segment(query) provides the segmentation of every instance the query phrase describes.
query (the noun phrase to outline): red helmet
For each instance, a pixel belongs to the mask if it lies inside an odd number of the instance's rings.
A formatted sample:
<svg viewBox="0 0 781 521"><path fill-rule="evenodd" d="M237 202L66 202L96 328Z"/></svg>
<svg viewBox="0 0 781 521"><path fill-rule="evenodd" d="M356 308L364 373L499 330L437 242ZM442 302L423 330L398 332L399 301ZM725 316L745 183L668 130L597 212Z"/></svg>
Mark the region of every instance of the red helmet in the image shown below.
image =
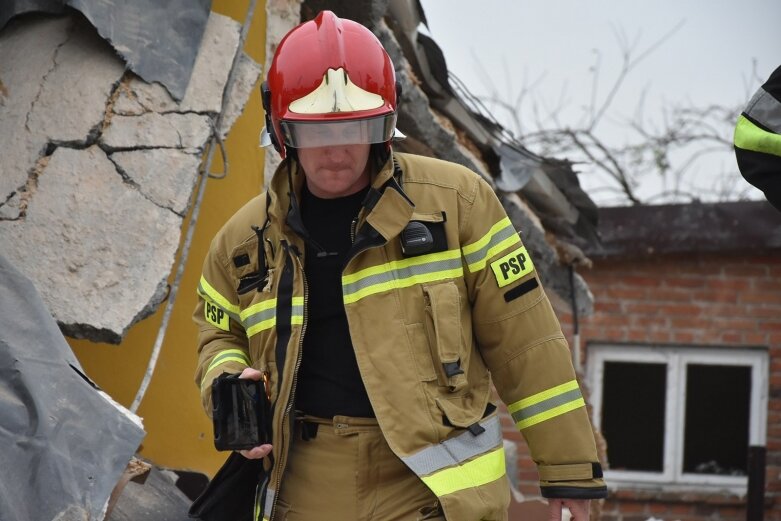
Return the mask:
<svg viewBox="0 0 781 521"><path fill-rule="evenodd" d="M330 11L323 11L313 20L302 24L291 30L282 40L277 48L265 83L262 87L264 108L266 112L266 129L275 147L284 159L287 147L295 148L360 143L389 143L395 128L397 100L397 89L394 68L389 56L373 33L363 25L347 19L340 19Z"/></svg>

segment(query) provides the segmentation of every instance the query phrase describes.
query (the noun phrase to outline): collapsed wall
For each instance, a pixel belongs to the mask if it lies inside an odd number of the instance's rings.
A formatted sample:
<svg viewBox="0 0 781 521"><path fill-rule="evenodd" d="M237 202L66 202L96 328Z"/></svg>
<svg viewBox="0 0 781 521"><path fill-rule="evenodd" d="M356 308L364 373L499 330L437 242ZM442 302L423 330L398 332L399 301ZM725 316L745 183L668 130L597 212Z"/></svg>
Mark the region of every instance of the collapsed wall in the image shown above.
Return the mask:
<svg viewBox="0 0 781 521"><path fill-rule="evenodd" d="M186 91L179 102L160 84L149 84L130 71L114 50L81 15L75 12L64 16L29 15L12 20L0 33L0 150L4 150L0 168L0 252L33 281L63 332L72 337L119 343L131 325L154 312L167 295L167 282L180 240L182 223L198 177L202 154L213 136L223 139L241 111L259 75L260 67L239 49L240 24L226 17L211 12ZM223 96L236 53L241 53L231 91Z"/></svg>

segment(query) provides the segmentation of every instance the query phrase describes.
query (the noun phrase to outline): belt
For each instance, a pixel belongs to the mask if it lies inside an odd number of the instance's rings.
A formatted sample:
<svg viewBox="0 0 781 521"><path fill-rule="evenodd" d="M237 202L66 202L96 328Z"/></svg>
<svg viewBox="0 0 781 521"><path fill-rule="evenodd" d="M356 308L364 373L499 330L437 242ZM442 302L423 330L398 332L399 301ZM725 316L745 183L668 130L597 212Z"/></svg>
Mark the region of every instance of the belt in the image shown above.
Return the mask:
<svg viewBox="0 0 781 521"><path fill-rule="evenodd" d="M338 415L331 418L324 418L304 414L299 411L296 414L296 421L300 434L302 440L308 441L316 437L320 425L328 425L332 426L338 435L346 435L380 429L376 418L369 418L351 417Z"/></svg>

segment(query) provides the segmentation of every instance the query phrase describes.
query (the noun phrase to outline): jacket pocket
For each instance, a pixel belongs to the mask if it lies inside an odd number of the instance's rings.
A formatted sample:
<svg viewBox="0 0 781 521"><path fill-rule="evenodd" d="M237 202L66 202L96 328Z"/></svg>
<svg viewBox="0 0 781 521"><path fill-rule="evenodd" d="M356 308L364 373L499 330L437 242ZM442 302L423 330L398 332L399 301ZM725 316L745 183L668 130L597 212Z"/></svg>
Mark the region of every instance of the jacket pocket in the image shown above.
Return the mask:
<svg viewBox="0 0 781 521"><path fill-rule="evenodd" d="M444 396L437 397L435 401L438 408L443 415L444 423L457 427L468 428L475 425L491 411L493 406L489 402L489 379L487 374L484 379L476 384L469 392L458 395Z"/></svg>
<svg viewBox="0 0 781 521"><path fill-rule="evenodd" d="M435 381L438 377L434 367L424 324L420 323L406 325L406 328L412 357L419 380L423 382Z"/></svg>
<svg viewBox="0 0 781 521"><path fill-rule="evenodd" d="M425 301L425 325L438 382L442 386L446 386L451 393L455 393L464 389L467 385L465 370L467 362L465 358L466 350L462 339L461 306L459 290L453 281L432 285L424 285L423 289Z"/></svg>

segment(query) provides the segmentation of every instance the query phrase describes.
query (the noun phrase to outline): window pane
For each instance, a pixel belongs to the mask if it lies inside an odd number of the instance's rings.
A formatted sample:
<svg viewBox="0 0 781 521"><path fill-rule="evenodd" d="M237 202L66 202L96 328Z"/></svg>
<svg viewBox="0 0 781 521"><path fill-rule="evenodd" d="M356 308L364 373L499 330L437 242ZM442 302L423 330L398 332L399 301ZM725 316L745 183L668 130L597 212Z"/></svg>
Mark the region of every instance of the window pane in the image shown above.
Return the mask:
<svg viewBox="0 0 781 521"><path fill-rule="evenodd" d="M665 403L666 391L666 364L658 363L605 362L604 373L601 427L606 440L610 468L614 470L663 471Z"/></svg>
<svg viewBox="0 0 781 521"><path fill-rule="evenodd" d="M683 472L690 473L746 476L749 427L751 379L751 368L747 366L724 366L688 364L687 369L687 385L685 425L684 460Z"/></svg>

